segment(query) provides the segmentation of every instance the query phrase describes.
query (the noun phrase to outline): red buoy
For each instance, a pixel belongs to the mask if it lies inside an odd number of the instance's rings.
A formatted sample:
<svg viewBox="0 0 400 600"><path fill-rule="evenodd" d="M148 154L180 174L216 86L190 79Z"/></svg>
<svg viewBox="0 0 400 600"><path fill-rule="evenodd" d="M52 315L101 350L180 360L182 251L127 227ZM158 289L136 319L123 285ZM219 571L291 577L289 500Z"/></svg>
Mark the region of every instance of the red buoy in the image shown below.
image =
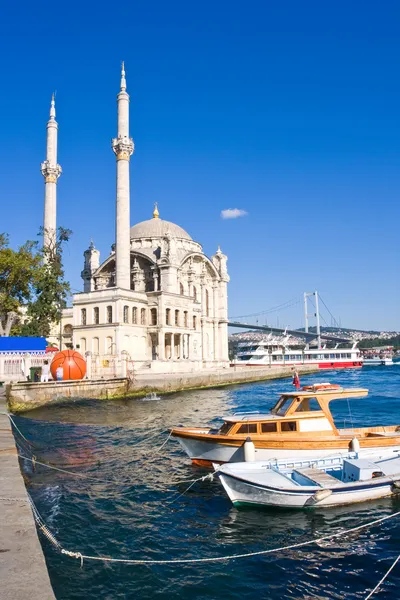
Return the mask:
<svg viewBox="0 0 400 600"><path fill-rule="evenodd" d="M79 352L72 350L64 350L56 354L52 360L50 368L53 379L58 380L62 378L64 380L80 380L86 375L86 361ZM58 367L62 367L62 374L60 369L58 373L57 372Z"/></svg>

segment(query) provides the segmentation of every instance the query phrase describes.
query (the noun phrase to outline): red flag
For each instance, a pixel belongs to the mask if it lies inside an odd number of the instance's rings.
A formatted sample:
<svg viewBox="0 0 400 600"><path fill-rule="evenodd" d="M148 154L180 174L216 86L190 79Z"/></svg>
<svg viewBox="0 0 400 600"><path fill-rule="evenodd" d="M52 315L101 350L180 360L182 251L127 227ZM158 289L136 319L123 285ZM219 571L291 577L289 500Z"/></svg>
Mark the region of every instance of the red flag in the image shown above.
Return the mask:
<svg viewBox="0 0 400 600"><path fill-rule="evenodd" d="M298 390L301 386L299 376L297 372L298 371L295 371L293 379L293 384Z"/></svg>

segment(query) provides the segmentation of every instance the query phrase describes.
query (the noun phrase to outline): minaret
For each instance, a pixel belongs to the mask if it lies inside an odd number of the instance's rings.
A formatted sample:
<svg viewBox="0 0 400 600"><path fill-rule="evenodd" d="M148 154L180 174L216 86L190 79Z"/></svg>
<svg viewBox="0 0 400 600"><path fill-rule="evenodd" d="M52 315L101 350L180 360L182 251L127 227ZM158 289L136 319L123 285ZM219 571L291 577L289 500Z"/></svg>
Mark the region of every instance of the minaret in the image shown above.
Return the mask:
<svg viewBox="0 0 400 600"><path fill-rule="evenodd" d="M57 181L62 171L61 166L57 164L57 147L58 125L55 119L56 114L55 109L55 99L53 93L52 97L50 111L50 118L47 124L46 160L41 165L41 172L45 179L45 197L43 235L44 233L43 247L50 247L54 244L56 236L56 203Z"/></svg>
<svg viewBox="0 0 400 600"><path fill-rule="evenodd" d="M134 149L133 139L129 137L129 96L126 90L126 81L125 77L124 62L122 64L120 91L117 97L118 111L118 137L112 140L112 148L116 156L117 164L116 205L116 235L115 239L116 245L116 287L127 289L131 289L130 281L131 277L130 272L130 184L129 167L130 157Z"/></svg>

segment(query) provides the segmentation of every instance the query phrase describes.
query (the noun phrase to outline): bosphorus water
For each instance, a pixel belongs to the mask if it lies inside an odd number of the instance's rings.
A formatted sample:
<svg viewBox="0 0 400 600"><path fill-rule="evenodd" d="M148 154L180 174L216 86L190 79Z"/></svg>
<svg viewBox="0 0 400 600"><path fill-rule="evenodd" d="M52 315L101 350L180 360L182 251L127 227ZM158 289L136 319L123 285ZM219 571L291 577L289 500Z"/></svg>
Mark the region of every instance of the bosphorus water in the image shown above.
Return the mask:
<svg viewBox="0 0 400 600"><path fill-rule="evenodd" d="M20 452L65 470L87 475L93 479L50 469L24 461L28 489L42 517L63 547L89 555L150 560L212 557L257 551L307 540L352 527L400 510L400 499L392 498L348 507L293 512L264 509L234 510L218 481L197 482L187 492L188 482L209 472L192 466L176 440L171 439L159 450L167 437L166 428L178 425L219 424L221 416L235 410L264 410L271 407L280 392L293 389L288 379L228 388L186 392L157 400L81 401L58 407L47 407L17 418L17 425L34 446L21 442ZM41 541L57 600L174 599L218 600L223 599L363 599L383 575L400 551L400 516L378 526L326 542L270 555L219 562L189 565L132 565L85 561L81 569L79 561L62 555L41 535ZM328 372L304 378L302 384L326 380L346 386L363 386L371 390L368 398L332 402L331 407L337 426L400 423L400 368L398 364L392 367L374 367L341 372ZM396 567L376 596L377 600L399 598L400 567Z"/></svg>

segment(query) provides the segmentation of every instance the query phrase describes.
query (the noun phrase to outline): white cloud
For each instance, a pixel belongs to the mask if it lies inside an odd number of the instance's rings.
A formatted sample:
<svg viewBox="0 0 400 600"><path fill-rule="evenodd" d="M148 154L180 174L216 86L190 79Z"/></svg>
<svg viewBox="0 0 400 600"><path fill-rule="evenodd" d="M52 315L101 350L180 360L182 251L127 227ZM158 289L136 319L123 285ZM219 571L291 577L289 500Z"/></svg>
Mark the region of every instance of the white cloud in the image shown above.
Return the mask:
<svg viewBox="0 0 400 600"><path fill-rule="evenodd" d="M248 215L247 211L241 209L235 208L230 208L221 211L221 218L224 219L235 219L240 217Z"/></svg>

